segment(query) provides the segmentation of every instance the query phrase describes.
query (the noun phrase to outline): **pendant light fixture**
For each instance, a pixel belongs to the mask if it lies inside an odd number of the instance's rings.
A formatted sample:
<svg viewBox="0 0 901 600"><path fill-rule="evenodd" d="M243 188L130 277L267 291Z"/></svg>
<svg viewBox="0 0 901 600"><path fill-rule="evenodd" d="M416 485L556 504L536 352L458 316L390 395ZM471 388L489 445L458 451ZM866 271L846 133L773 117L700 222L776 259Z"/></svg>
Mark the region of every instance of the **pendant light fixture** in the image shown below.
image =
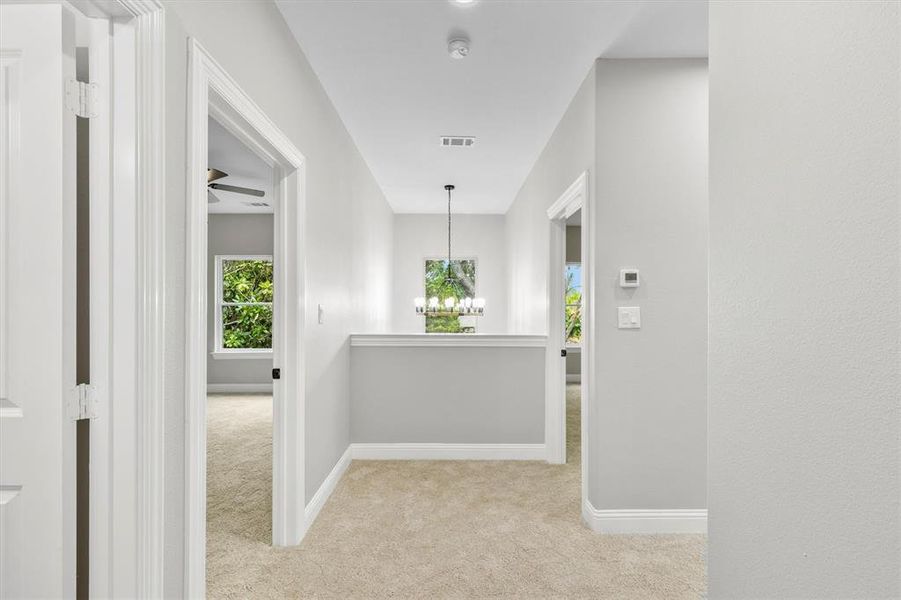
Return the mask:
<svg viewBox="0 0 901 600"><path fill-rule="evenodd" d="M484 315L485 302L484 298L477 298L467 297L459 299L451 295L444 298L434 296L427 299L419 296L413 300L417 315L442 317L479 316ZM452 261L451 234L452 227L451 204L451 195L456 186L448 184L444 186L448 196L448 234L447 241L448 249L445 279L445 284L452 284L457 282L457 277L453 274Z"/></svg>

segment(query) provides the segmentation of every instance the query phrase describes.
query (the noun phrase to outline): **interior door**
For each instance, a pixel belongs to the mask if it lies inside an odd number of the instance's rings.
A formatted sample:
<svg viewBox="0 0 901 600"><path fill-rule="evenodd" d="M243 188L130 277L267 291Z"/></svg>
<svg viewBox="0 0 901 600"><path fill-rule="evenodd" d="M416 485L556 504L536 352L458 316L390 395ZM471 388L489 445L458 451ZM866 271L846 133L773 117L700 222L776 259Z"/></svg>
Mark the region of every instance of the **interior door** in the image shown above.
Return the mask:
<svg viewBox="0 0 901 600"><path fill-rule="evenodd" d="M0 4L0 221L0 450L0 598L46 597L63 598L75 596L75 426L67 412L75 385L75 234L75 114L66 107L67 82L75 79L74 16L63 4Z"/></svg>

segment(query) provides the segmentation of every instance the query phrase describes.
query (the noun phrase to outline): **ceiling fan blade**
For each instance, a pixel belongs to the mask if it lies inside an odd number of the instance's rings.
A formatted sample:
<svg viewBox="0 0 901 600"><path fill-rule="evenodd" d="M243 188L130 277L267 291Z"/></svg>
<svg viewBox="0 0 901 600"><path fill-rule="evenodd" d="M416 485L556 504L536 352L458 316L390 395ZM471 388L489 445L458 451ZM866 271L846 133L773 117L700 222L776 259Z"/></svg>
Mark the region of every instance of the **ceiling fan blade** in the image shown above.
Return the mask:
<svg viewBox="0 0 901 600"><path fill-rule="evenodd" d="M208 204L211 204L220 202L220 200L218 197L208 190Z"/></svg>
<svg viewBox="0 0 901 600"><path fill-rule="evenodd" d="M217 180L228 176L228 174L224 172L217 169L212 168L208 168L208 183L210 183Z"/></svg>
<svg viewBox="0 0 901 600"><path fill-rule="evenodd" d="M248 195L259 197L263 197L265 195L264 191L254 189L215 183L211 183L208 187L215 190L219 190L233 192Z"/></svg>

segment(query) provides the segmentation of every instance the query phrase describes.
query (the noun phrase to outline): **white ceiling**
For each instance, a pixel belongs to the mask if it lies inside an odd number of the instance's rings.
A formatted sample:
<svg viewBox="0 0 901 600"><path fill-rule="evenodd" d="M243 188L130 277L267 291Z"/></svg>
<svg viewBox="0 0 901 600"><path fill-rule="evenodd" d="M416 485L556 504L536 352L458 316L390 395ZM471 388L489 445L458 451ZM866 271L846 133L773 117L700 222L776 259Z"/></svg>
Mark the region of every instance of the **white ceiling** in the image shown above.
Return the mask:
<svg viewBox="0 0 901 600"><path fill-rule="evenodd" d="M454 212L477 213L505 213L596 57L702 57L707 55L707 4L706 0L600 1L514 1L478 0L465 6L448 0L388 1L278 0L277 4L395 212L442 212L446 201L443 184L455 183ZM454 61L447 54L447 41L458 33L471 39L470 57ZM439 147L440 135L475 135L478 142L470 149Z"/></svg>
<svg viewBox="0 0 901 600"><path fill-rule="evenodd" d="M208 203L209 213L272 213L272 184L273 170L266 163L216 121L210 117L208 139L208 166L228 173L228 177L216 181L220 183L256 189L264 191L264 197L258 197L220 190L209 191L220 200L216 203ZM248 206L249 202L266 202L268 207L258 207Z"/></svg>

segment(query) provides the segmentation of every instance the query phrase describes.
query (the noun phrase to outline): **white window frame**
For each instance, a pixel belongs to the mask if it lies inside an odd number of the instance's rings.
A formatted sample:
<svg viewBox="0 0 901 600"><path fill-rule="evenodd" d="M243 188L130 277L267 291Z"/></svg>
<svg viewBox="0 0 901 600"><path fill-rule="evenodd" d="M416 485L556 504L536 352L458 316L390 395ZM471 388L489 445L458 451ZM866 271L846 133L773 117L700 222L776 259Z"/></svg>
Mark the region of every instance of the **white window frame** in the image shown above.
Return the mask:
<svg viewBox="0 0 901 600"><path fill-rule="evenodd" d="M428 302L428 296L426 292L426 261L443 261L448 258L445 256L423 256L421 263L422 268L421 273L422 292L424 297ZM479 297L479 262L477 257L473 256L459 256L452 259L458 261L470 261L474 262L476 277L474 294L473 298ZM478 327L479 319L485 317L469 317L473 319L473 333L478 333ZM423 317L423 328L422 332L425 333L427 317ZM461 333L459 334L448 334L451 335L472 335L470 334Z"/></svg>
<svg viewBox="0 0 901 600"><path fill-rule="evenodd" d="M272 348L264 349L242 348L226 348L223 344L223 333L222 318L223 308L226 304L223 299L223 262L228 261L237 261L241 260L254 261L273 261L273 255L215 255L215 301L214 310L215 332L214 349L212 354L215 359L238 359L257 358L261 359L272 358ZM230 305L249 305L266 304L273 306L273 302L256 302L254 303L226 303Z"/></svg>
<svg viewBox="0 0 901 600"><path fill-rule="evenodd" d="M582 309L584 309L584 278L581 272L582 268L582 262L573 262L569 261L565 263L564 272L564 276L565 278L567 268L572 265L578 265L580 269L580 304L570 304L566 302L565 297L563 306L564 314L564 326L566 322L566 309L572 306L578 306ZM575 343L570 342L567 335L565 339L565 343L567 350L571 350L575 352L579 352L581 348L581 342ZM564 293L566 288L564 287Z"/></svg>

